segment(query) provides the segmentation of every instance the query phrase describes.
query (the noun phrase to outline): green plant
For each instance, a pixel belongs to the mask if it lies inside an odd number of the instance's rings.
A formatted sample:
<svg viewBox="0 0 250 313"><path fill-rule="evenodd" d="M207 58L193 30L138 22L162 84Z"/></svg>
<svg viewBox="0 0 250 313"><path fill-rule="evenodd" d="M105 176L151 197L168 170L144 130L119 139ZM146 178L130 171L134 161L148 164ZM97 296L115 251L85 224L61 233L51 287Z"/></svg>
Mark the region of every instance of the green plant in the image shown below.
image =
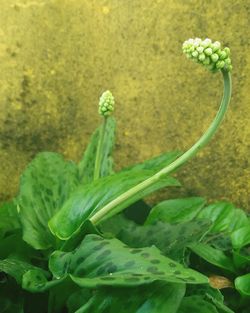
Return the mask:
<svg viewBox="0 0 250 313"><path fill-rule="evenodd" d="M114 98L108 90L100 97L99 112L103 119L103 123L94 133L81 161L77 164L63 159L61 155L49 152L40 153L27 167L20 180L20 189L16 198L0 207L0 312L43 312L58 313L62 312L79 313L88 312L175 313L197 312L202 313L233 312L230 307L242 313L249 303L249 272L250 259L248 247L250 240L249 219L243 211L223 202L207 205L205 199L197 197L167 200L158 204L150 210L141 199L151 193L164 187L179 186L179 182L169 175L176 171L206 145L218 128L224 116L230 100L231 90L231 68L230 52L228 48L221 50L218 42L213 43L209 40L194 39L184 43L183 50L187 55L213 72L221 71L224 82L224 93L218 113L206 132L201 137L186 153L176 151L170 152L114 173L113 168L112 151L115 134L115 121L111 114L114 109ZM225 298L218 288L212 288L218 280L222 275L230 288L234 279L236 289L231 288L235 301ZM139 209L142 213L139 223L128 218L128 211L123 211L131 206Z"/></svg>

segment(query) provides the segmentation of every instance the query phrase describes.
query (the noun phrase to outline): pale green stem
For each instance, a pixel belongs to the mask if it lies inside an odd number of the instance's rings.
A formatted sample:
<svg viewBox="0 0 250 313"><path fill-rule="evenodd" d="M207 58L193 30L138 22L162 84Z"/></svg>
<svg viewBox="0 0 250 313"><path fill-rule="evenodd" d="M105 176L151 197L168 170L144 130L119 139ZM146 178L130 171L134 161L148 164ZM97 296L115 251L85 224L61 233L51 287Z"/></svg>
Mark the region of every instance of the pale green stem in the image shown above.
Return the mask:
<svg viewBox="0 0 250 313"><path fill-rule="evenodd" d="M102 126L100 130L99 139L97 149L95 162L94 175L94 180L95 180L99 179L100 175L100 171L102 158L103 157L102 153L104 140L105 132L106 131L107 117L104 117L104 120Z"/></svg>
<svg viewBox="0 0 250 313"><path fill-rule="evenodd" d="M226 112L230 101L231 96L231 92L232 86L230 72L222 71L224 82L224 91L222 100L218 111L213 121L210 125L206 131L194 145L188 150L178 158L170 164L149 178L128 190L106 205L92 216L89 220L94 224L98 224L102 220L104 216L112 211L115 207L136 194L141 191L150 186L160 179L163 175L167 175L173 172L178 168L183 165L200 151L211 139L215 133L221 123Z"/></svg>

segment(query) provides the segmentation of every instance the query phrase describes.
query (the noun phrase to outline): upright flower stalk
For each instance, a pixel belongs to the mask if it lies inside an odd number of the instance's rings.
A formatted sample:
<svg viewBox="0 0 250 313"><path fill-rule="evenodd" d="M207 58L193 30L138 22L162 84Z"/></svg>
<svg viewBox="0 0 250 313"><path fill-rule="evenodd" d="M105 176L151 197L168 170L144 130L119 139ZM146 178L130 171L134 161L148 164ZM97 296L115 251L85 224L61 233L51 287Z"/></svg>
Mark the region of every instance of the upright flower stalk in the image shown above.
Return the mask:
<svg viewBox="0 0 250 313"><path fill-rule="evenodd" d="M128 190L106 205L92 216L90 220L93 224L97 224L104 219L105 215L111 212L115 207L128 199L137 193L152 185L153 184L164 176L170 174L183 165L198 153L211 139L219 127L225 115L230 101L232 85L230 72L232 68L230 56L230 49L228 48L221 49L221 45L218 41L213 42L209 39L201 40L199 37L194 39L190 39L184 42L183 47L183 52L191 59L205 67L213 73L221 71L224 83L224 90L223 95L219 109L214 119L206 131L192 147L171 163L146 180Z"/></svg>
<svg viewBox="0 0 250 313"><path fill-rule="evenodd" d="M99 103L99 108L98 112L104 119L103 123L100 130L98 143L97 147L95 163L94 172L94 180L97 180L100 176L100 171L102 159L102 155L104 140L106 130L107 120L114 110L114 106L115 102L114 103L114 98L111 92L108 90L103 93L100 98Z"/></svg>

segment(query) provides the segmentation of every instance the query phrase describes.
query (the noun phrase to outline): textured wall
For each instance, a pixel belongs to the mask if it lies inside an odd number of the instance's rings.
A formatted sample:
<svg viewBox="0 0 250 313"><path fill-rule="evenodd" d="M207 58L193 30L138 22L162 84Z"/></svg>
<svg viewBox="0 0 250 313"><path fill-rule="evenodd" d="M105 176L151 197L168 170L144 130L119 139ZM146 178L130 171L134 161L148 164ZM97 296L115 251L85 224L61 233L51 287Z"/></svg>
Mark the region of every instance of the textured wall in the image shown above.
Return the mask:
<svg viewBox="0 0 250 313"><path fill-rule="evenodd" d="M79 160L91 133L98 124L97 107L99 95L106 89L111 89L116 99L116 116L119 129L115 157L117 161L117 168L140 161L171 149L187 149L206 128L216 112L222 92L222 82L219 74L213 75L189 61L182 55L181 46L183 41L194 36L222 41L231 48L234 67L233 76L233 96L230 109L220 131L206 149L180 171L178 175L184 186L179 190L168 191L157 197L195 194L205 196L209 199L227 199L249 210L250 169L249 164L249 137L250 133L248 92L249 84L249 28L248 18L250 7L249 1L213 0L209 1L197 0L45 0L0 0L0 165L0 197L3 201L16 193L20 174L26 165L37 152L46 150L62 152L68 159Z"/></svg>

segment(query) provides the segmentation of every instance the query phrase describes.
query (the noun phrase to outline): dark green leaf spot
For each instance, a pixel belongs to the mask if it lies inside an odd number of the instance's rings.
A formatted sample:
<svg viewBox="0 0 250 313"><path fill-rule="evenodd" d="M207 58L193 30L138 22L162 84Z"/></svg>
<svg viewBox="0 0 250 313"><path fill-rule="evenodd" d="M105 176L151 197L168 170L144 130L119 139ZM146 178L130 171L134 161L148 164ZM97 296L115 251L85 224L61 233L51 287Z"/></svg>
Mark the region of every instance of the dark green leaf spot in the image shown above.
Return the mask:
<svg viewBox="0 0 250 313"><path fill-rule="evenodd" d="M159 264L160 262L160 260L156 259L152 259L154 260L150 260L150 263L155 264Z"/></svg>

